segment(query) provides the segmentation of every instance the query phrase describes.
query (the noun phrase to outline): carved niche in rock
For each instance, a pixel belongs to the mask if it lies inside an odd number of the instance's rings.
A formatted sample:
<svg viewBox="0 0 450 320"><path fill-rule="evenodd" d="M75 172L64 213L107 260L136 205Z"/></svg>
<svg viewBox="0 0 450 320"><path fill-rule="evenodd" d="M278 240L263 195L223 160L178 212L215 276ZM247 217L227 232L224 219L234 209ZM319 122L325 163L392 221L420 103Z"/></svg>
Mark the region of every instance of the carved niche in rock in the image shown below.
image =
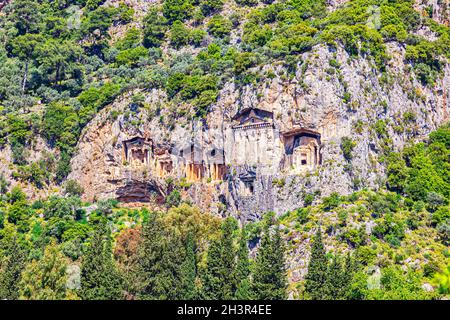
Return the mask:
<svg viewBox="0 0 450 320"><path fill-rule="evenodd" d="M213 148L207 153L207 157L208 177L213 181L217 181L224 180L227 173L227 167L224 162L224 155L223 150L221 150Z"/></svg>
<svg viewBox="0 0 450 320"><path fill-rule="evenodd" d="M273 113L259 109L252 108L250 109L245 109L233 118L234 123L233 128L233 145L231 155L231 163L235 165L265 165L270 164L272 158L270 153L273 151L276 138L273 122Z"/></svg>
<svg viewBox="0 0 450 320"><path fill-rule="evenodd" d="M286 169L290 169L298 173L314 169L317 166L321 164L320 149L320 141L321 135L315 131L303 128L296 128L283 133L283 138L285 149L285 154L283 162L283 167Z"/></svg>
<svg viewBox="0 0 450 320"><path fill-rule="evenodd" d="M123 141L122 145L123 163L131 165L132 167L149 166L152 150L152 142L150 139L141 137L135 137L131 139Z"/></svg>
<svg viewBox="0 0 450 320"><path fill-rule="evenodd" d="M173 170L173 163L169 150L165 149L163 149L155 152L155 156L156 174L157 176L162 178L167 176L171 174Z"/></svg>
<svg viewBox="0 0 450 320"><path fill-rule="evenodd" d="M184 164L185 176L187 181L194 182L201 181L205 175L205 167L204 163L202 159L202 150L199 148L194 146L192 143L190 146L180 151L181 160Z"/></svg>

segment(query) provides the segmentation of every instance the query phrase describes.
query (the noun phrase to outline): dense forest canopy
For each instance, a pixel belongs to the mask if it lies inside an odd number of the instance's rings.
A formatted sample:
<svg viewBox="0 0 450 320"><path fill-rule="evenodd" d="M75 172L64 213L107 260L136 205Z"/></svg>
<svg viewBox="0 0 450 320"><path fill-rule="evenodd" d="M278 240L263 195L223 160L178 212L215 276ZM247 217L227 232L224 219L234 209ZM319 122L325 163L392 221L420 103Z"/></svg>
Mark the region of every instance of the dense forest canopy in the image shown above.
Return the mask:
<svg viewBox="0 0 450 320"><path fill-rule="evenodd" d="M450 28L416 11L412 0L351 0L331 11L326 0L166 0L154 3L145 15L120 1L88 0L9 0L0 12L0 148L11 147L15 179L40 187L60 185L65 194L31 202L20 187L14 186L0 173L0 299L287 299L438 299L449 295L450 169L450 128L447 124L432 133L427 141L409 144L402 151L382 150L382 159L387 171L385 189L376 191L362 190L349 196L305 194L305 206L279 217L267 213L262 221L241 225L233 218L223 219L201 212L193 204L181 203L177 189L167 198L164 212L123 208L114 200L82 203L83 188L75 181L66 181L72 156L82 131L99 112L123 93L138 89L142 92L158 89L164 91L173 107L172 117L205 118L224 85L231 80L239 88L261 80L260 67L277 62L286 69L288 81L303 63L298 56L316 46L343 47L350 57L363 57L369 60L374 73L383 77L389 56L385 45L394 42L405 48L405 61L424 86L433 87L442 75L444 63L450 56ZM302 282L288 283L289 270L285 262L286 254L296 246L292 234L315 230L308 273ZM26 147L40 136L52 151L37 161L30 160ZM373 220L374 226L370 237L364 228L354 228L351 222ZM345 138L340 146L346 159L351 162L353 143ZM437 35L433 41L414 33L424 25ZM375 125L380 139L389 139L382 120ZM412 255L420 262L405 269L400 263ZM336 214L338 222L321 220L326 214ZM135 94L132 102L142 104L143 94ZM343 237L333 238L334 230L343 230Z"/></svg>

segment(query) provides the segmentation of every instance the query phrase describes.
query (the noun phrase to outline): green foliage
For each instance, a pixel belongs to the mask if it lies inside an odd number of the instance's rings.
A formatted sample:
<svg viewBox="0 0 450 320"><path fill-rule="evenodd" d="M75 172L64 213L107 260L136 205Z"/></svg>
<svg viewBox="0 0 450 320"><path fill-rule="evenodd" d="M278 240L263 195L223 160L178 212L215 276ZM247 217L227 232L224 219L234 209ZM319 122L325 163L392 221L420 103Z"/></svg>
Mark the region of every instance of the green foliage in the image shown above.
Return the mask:
<svg viewBox="0 0 450 320"><path fill-rule="evenodd" d="M177 207L181 202L181 195L179 191L175 189L168 195L165 201L166 202L166 206L170 208L171 207Z"/></svg>
<svg viewBox="0 0 450 320"><path fill-rule="evenodd" d="M143 299L172 299L193 298L192 280L195 278L194 271L192 251L193 244L189 239L188 246L184 246L180 237L173 232L164 228L159 217L155 214L151 214L148 220L144 225L142 232L142 241L139 250L139 257L135 271L137 279L140 279L140 283L137 296Z"/></svg>
<svg viewBox="0 0 450 320"><path fill-rule="evenodd" d="M450 266L447 266L443 271L438 273L434 276L433 281L438 287L439 292L442 294L450 294Z"/></svg>
<svg viewBox="0 0 450 320"><path fill-rule="evenodd" d="M285 262L285 246L281 237L279 226L274 226L271 218L264 228L264 232L261 241L261 245L258 251L255 262L253 277L252 289L255 299L260 300L279 300L286 299L287 276Z"/></svg>
<svg viewBox="0 0 450 320"><path fill-rule="evenodd" d="M324 197L322 200L322 204L325 211L329 211L335 208L340 204L341 200L341 198L338 193L334 192L327 197Z"/></svg>
<svg viewBox="0 0 450 320"><path fill-rule="evenodd" d="M18 298L20 293L19 292L20 287L19 283L21 279L21 274L25 265L26 259L26 252L21 246L16 236L14 234L8 243L8 247L4 248L6 255L4 252L1 263L0 284L0 298L3 299L13 300Z"/></svg>
<svg viewBox="0 0 450 320"><path fill-rule="evenodd" d="M224 2L223 0L200 0L200 5L202 13L206 16L213 14L221 10L223 6Z"/></svg>
<svg viewBox="0 0 450 320"><path fill-rule="evenodd" d="M235 0L236 3L241 6L253 6L257 4L258 2L258 0Z"/></svg>
<svg viewBox="0 0 450 320"><path fill-rule="evenodd" d="M73 298L66 286L67 276L66 274L67 262L65 258L59 250L55 243L46 246L43 257L38 261L35 260L26 266L22 273L20 285L20 298L28 300L64 300L69 298Z"/></svg>
<svg viewBox="0 0 450 320"><path fill-rule="evenodd" d="M183 21L187 19L191 17L194 8L192 2L189 0L165 0L163 6L163 11L164 17L168 19L171 22L178 21L176 20Z"/></svg>
<svg viewBox="0 0 450 320"><path fill-rule="evenodd" d="M212 242L208 251L208 253L206 269L202 277L202 294L203 298L213 300L223 300L232 299L237 286L236 271L235 252L233 244L233 232L235 228L235 222L232 218L228 218L223 223L220 238Z"/></svg>
<svg viewBox="0 0 450 320"><path fill-rule="evenodd" d="M309 297L314 300L320 300L325 298L327 294L327 265L328 263L325 250L323 245L321 231L319 227L313 239L311 250L310 259L308 267L308 272L305 278L305 290Z"/></svg>
<svg viewBox="0 0 450 320"><path fill-rule="evenodd" d="M187 44L188 44L190 35L189 30L181 21L177 20L172 25L170 31L170 39L171 45L175 47L175 48L179 48Z"/></svg>
<svg viewBox="0 0 450 320"><path fill-rule="evenodd" d="M371 29L364 25L356 25L352 26L342 25L335 25L337 26L332 26L325 30L321 36L324 41L330 45L334 46L338 43L342 45L350 55L355 56L360 55L370 55L376 64L380 69L384 69L384 66L387 59L387 56L381 35L376 30Z"/></svg>
<svg viewBox="0 0 450 320"><path fill-rule="evenodd" d="M81 270L81 289L80 294L83 299L96 300L113 300L120 299L122 294L121 289L121 280L112 259L111 241L109 231L106 231L106 226L99 226L90 239L90 245L82 261Z"/></svg>
<svg viewBox="0 0 450 320"><path fill-rule="evenodd" d="M419 275L415 272L408 270L406 273L402 272L398 266L389 266L381 270L381 276L374 275L369 277L361 271L358 276L361 280L352 284L353 294L357 296L361 299L374 300L419 300L432 298L433 294L425 291L422 287ZM378 276L378 280L374 282L372 286L368 286L367 283L371 278L373 279Z"/></svg>
<svg viewBox="0 0 450 320"><path fill-rule="evenodd" d="M84 190L82 186L75 180L67 180L65 184L65 188L64 193L69 196L81 196L84 192Z"/></svg>
<svg viewBox="0 0 450 320"><path fill-rule="evenodd" d="M353 157L353 153L352 155L353 150L356 145L356 141L355 143L351 138L347 137L342 137L340 146L343 153L344 158L348 161L351 161Z"/></svg>
<svg viewBox="0 0 450 320"><path fill-rule="evenodd" d="M143 44L147 48L153 47L157 47L161 44L165 37L165 33L167 28L167 19L158 12L158 10L152 9L148 13L144 18Z"/></svg>
<svg viewBox="0 0 450 320"><path fill-rule="evenodd" d="M116 57L116 62L118 66L126 65L126 66L130 67L134 67L138 66L141 61L148 56L148 50L142 46L140 46L133 48L124 50L118 53Z"/></svg>
<svg viewBox="0 0 450 320"><path fill-rule="evenodd" d="M216 15L212 17L212 19L208 22L207 27L208 31L212 36L220 38L223 38L229 35L231 31L232 27L231 21L227 19L226 19L221 15Z"/></svg>
<svg viewBox="0 0 450 320"><path fill-rule="evenodd" d="M388 179L387 185L392 190L406 193L414 200L420 200L429 202L429 207L435 210L441 205L445 205L449 198L450 194L449 164L446 158L450 151L446 142L450 136L448 126L445 126L430 135L430 140L428 144L419 143L413 146L404 149L402 153L392 153L387 157Z"/></svg>
<svg viewBox="0 0 450 320"><path fill-rule="evenodd" d="M168 77L167 92L170 97L178 96L180 99L191 101L197 110L197 115L204 116L208 107L217 100L217 81L216 77L209 75L202 76L196 75L191 76L180 73L176 73Z"/></svg>
<svg viewBox="0 0 450 320"><path fill-rule="evenodd" d="M310 220L308 218L309 214L309 210L306 208L301 208L297 209L297 220L300 224L304 224Z"/></svg>
<svg viewBox="0 0 450 320"><path fill-rule="evenodd" d="M120 50L126 50L134 48L138 46L141 42L141 33L139 29L133 27L127 31L124 37L115 43L115 47Z"/></svg>
<svg viewBox="0 0 450 320"><path fill-rule="evenodd" d="M247 300L251 298L250 275L250 268L249 253L247 237L246 229L242 227L239 241L238 246L236 269L236 281L237 285L235 294L235 298L239 300Z"/></svg>
<svg viewBox="0 0 450 320"><path fill-rule="evenodd" d="M207 33L204 30L200 29L195 29L190 32L190 38L189 42L196 47L200 47L202 44L204 40Z"/></svg>

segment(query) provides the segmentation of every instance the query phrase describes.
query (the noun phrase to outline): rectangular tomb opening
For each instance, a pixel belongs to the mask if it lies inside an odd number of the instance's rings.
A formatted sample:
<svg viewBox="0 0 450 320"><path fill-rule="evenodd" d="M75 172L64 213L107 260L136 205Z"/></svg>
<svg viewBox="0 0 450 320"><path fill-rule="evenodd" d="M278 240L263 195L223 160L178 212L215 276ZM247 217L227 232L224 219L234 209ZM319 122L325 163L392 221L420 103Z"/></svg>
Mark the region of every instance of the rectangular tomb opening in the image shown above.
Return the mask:
<svg viewBox="0 0 450 320"><path fill-rule="evenodd" d="M301 128L297 128L283 133L283 140L285 148L285 153L282 166L287 169L292 169L297 172L313 169L317 166L321 164L320 149L320 133L307 129Z"/></svg>
<svg viewBox="0 0 450 320"><path fill-rule="evenodd" d="M147 166L150 162L151 154L152 149L151 140L146 138L140 137L135 137L131 139L123 141L122 145L123 163L125 164L129 164L133 167Z"/></svg>
<svg viewBox="0 0 450 320"><path fill-rule="evenodd" d="M190 163L186 165L186 179L189 181L201 181L204 175L204 168L203 164L200 164Z"/></svg>

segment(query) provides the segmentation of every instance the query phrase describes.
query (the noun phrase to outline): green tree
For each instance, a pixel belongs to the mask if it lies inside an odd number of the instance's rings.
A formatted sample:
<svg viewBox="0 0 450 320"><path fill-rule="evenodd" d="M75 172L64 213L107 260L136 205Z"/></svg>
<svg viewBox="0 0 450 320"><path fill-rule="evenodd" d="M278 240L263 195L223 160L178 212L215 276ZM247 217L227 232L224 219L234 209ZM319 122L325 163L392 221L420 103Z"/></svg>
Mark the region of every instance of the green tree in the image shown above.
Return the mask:
<svg viewBox="0 0 450 320"><path fill-rule="evenodd" d="M229 35L231 31L232 27L232 24L230 20L226 19L221 15L216 15L207 23L208 32L215 37L222 38Z"/></svg>
<svg viewBox="0 0 450 320"><path fill-rule="evenodd" d="M163 13L165 18L166 18L171 22L178 21L183 21L191 17L194 10L194 8L190 0L165 0L163 6Z"/></svg>
<svg viewBox="0 0 450 320"><path fill-rule="evenodd" d="M9 21L13 24L17 31L17 35L23 35L27 33L36 33L39 31L40 23L42 20L42 15L39 9L39 3L35 1L31 0L17 0L12 2L9 8L10 12L6 16Z"/></svg>
<svg viewBox="0 0 450 320"><path fill-rule="evenodd" d="M1 261L0 284L0 299L14 300L19 298L19 283L21 279L21 274L25 265L26 259L26 253L19 243L17 238L14 234L11 239L3 239L3 241L7 240L9 245L5 248L5 253L3 261Z"/></svg>
<svg viewBox="0 0 450 320"><path fill-rule="evenodd" d="M310 259L308 267L308 271L305 277L305 290L309 297L314 300L321 300L326 298L327 294L326 290L327 284L327 259L324 246L322 241L322 237L320 227L319 227L314 237L311 249Z"/></svg>
<svg viewBox="0 0 450 320"><path fill-rule="evenodd" d="M164 16L160 14L158 10L154 9L151 9L144 19L143 44L147 48L153 47L157 47L161 44L164 39L167 26L167 20Z"/></svg>
<svg viewBox="0 0 450 320"><path fill-rule="evenodd" d="M341 300L345 298L345 273L341 262L339 256L335 255L331 263L328 267L326 278L326 298L330 300Z"/></svg>
<svg viewBox="0 0 450 320"><path fill-rule="evenodd" d="M201 9L203 14L206 16L213 14L220 11L222 8L224 4L224 1L222 0L201 0L200 3Z"/></svg>
<svg viewBox="0 0 450 320"><path fill-rule="evenodd" d="M186 291L191 284L190 282L192 275L190 272L192 268L191 261L186 262L186 251L180 236L165 231L163 236L164 236L161 259L157 261L154 267L154 289L152 296L157 299L165 299L172 300L183 299L187 293Z"/></svg>
<svg viewBox="0 0 450 320"><path fill-rule="evenodd" d="M264 228L264 232L261 241L261 245L257 254L253 276L252 290L256 299L259 300L281 300L286 298L287 278L285 263L285 247L280 232L279 226L275 226L275 230L270 230L274 223L271 218ZM273 235L270 234L273 231Z"/></svg>
<svg viewBox="0 0 450 320"><path fill-rule="evenodd" d="M208 250L207 260L207 264L202 283L203 284L202 291L203 298L214 300L225 300L233 298L236 287L236 283L235 270L236 266L235 257L235 252L233 244L233 233L236 221L231 218L227 218L222 225L220 238L213 241Z"/></svg>
<svg viewBox="0 0 450 320"><path fill-rule="evenodd" d="M74 294L67 289L66 285L67 277L66 272L67 264L67 260L58 248L55 242L53 242L46 246L43 257L39 260L35 260L26 266L21 276L20 289L20 298L28 300L63 300L77 298Z"/></svg>
<svg viewBox="0 0 450 320"><path fill-rule="evenodd" d="M74 43L69 41L61 41L54 39L49 39L44 43L37 47L37 60L40 65L44 79L51 83L56 85L58 89L60 89L63 81L68 76L74 76L81 73L79 64L82 57L83 51L81 47Z"/></svg>
<svg viewBox="0 0 450 320"><path fill-rule="evenodd" d="M101 221L90 240L90 246L82 260L81 271L81 297L85 300L113 300L120 299L122 295L121 284L121 280L114 264L112 257L112 253L110 233L106 226Z"/></svg>
<svg viewBox="0 0 450 320"><path fill-rule="evenodd" d="M247 235L246 230L243 226L239 241L239 246L237 254L236 276L237 286L235 295L236 299L249 299L251 298L250 273L249 248L248 250Z"/></svg>
<svg viewBox="0 0 450 320"><path fill-rule="evenodd" d="M43 40L42 36L38 34L27 34L20 36L16 37L12 43L12 54L16 56L24 62L24 73L22 83L22 92L25 92L26 87L28 78L29 65L32 60L36 58L36 49L40 44Z"/></svg>
<svg viewBox="0 0 450 320"><path fill-rule="evenodd" d="M141 285L138 291L138 297L142 299L183 299L193 291L188 292L192 284L188 282L192 279L192 252L186 253L186 249L181 237L171 230L165 228L157 214L153 213L149 217L142 230L142 240L140 244L138 265L136 271L141 280Z"/></svg>
<svg viewBox="0 0 450 320"><path fill-rule="evenodd" d="M189 31L186 27L181 21L177 20L172 24L170 32L170 39L171 45L175 47L175 48L179 48L189 43Z"/></svg>
<svg viewBox="0 0 450 320"><path fill-rule="evenodd" d="M181 267L183 291L184 291L182 298L188 300L195 299L197 292L196 288L195 283L197 272L197 267L196 250L194 238L191 232L187 237L185 246L186 250L184 262L183 262Z"/></svg>
<svg viewBox="0 0 450 320"><path fill-rule="evenodd" d="M341 140L341 144L340 146L343 153L344 157L347 161L351 161L353 157L353 150L356 145L356 141L355 143L351 138L347 137L343 137Z"/></svg>

